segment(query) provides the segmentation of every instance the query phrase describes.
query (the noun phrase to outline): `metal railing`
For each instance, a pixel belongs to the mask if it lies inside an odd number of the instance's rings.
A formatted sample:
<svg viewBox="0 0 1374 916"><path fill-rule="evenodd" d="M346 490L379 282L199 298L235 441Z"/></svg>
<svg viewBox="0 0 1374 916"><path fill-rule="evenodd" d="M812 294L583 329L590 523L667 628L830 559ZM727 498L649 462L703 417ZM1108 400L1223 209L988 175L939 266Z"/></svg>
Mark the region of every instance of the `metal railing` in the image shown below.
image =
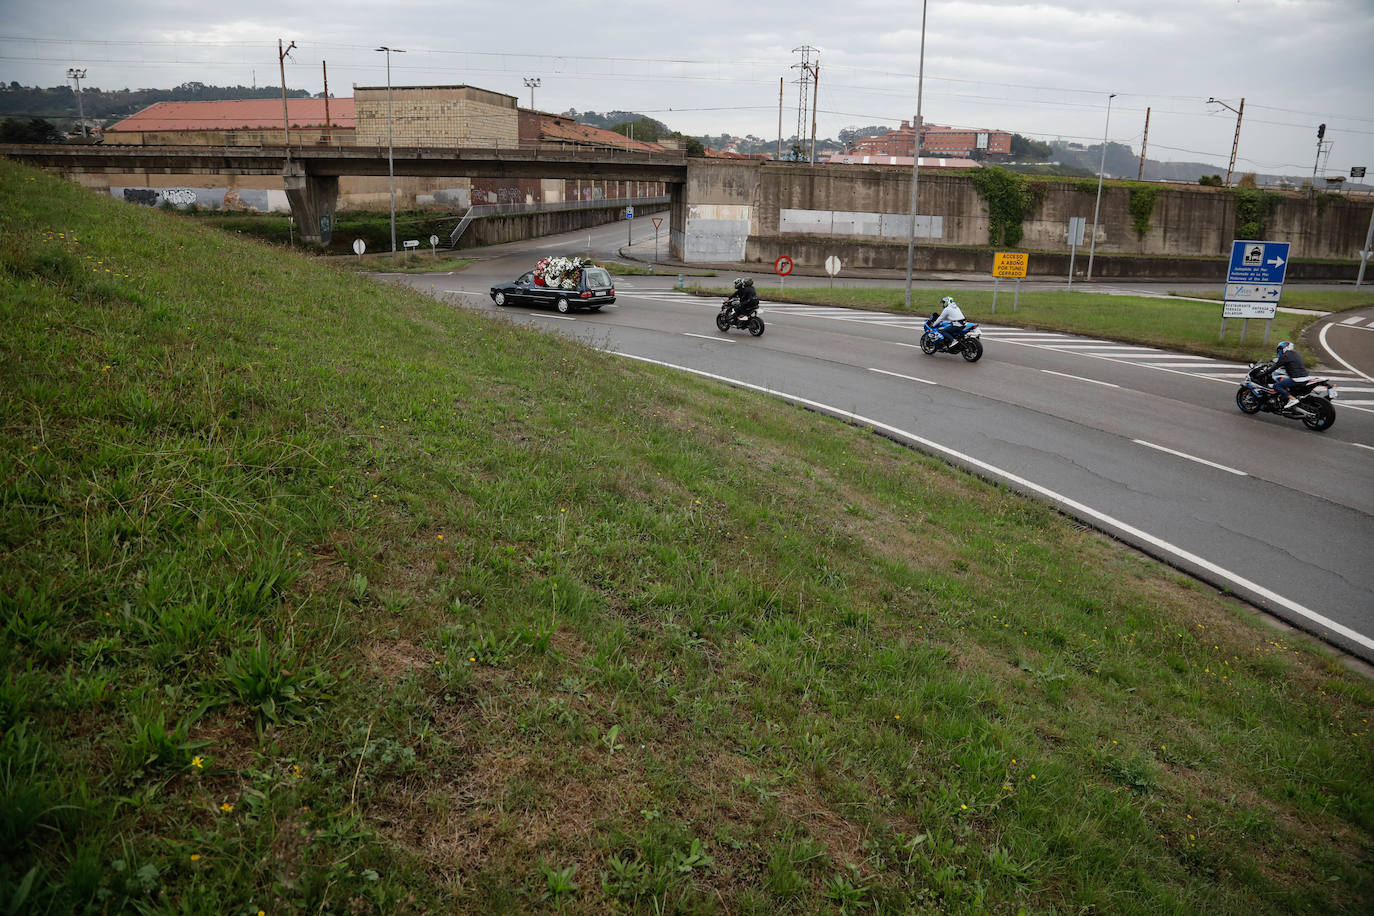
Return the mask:
<svg viewBox="0 0 1374 916"><path fill-rule="evenodd" d="M454 150L475 149L565 152L584 151L601 155L630 154L686 158L686 149L643 150L611 140L603 144L575 139L491 137L469 136L457 139L439 139L431 132L413 132L397 130L391 137L390 147L395 150ZM261 149L283 149L283 133L281 129L263 128L189 131L132 131L142 136L140 145L153 146L166 145ZM290 132L290 148L294 150L323 149L388 149L388 138L384 132L367 131L360 137L354 128L313 126L303 127L293 126ZM117 146L126 145L119 132L106 132L103 138L104 145Z"/></svg>
<svg viewBox="0 0 1374 916"><path fill-rule="evenodd" d="M480 204L469 207L450 235L450 248L454 248L472 221L484 217L535 212L558 212L585 209L618 208L656 204L668 204L671 198L665 195L651 197L611 198L549 202Z"/></svg>

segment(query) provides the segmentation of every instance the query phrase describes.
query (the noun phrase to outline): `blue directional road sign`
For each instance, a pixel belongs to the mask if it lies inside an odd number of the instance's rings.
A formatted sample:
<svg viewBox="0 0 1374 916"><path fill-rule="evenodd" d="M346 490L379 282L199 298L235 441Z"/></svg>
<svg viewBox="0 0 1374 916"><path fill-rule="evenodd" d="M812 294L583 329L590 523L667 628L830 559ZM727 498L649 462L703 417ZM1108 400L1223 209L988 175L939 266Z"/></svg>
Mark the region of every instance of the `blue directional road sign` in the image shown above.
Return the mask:
<svg viewBox="0 0 1374 916"><path fill-rule="evenodd" d="M625 218L629 220L634 218L634 210L633 206L627 206L625 209Z"/></svg>
<svg viewBox="0 0 1374 916"><path fill-rule="evenodd" d="M1275 285L1281 286L1284 282L1289 256L1290 242L1244 241L1236 240L1233 244L1227 279L1228 283Z"/></svg>

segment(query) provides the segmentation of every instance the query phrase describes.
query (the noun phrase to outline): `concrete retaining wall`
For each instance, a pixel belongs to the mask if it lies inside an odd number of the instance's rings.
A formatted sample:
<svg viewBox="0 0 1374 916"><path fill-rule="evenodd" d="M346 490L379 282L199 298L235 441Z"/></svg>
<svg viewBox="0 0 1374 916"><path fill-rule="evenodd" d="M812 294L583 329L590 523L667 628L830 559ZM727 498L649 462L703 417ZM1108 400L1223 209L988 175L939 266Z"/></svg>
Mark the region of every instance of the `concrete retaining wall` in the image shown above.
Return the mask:
<svg viewBox="0 0 1374 916"><path fill-rule="evenodd" d="M466 249L574 231L623 220L624 206L614 206L550 212L540 211L527 213L485 217L473 220L460 239L459 248ZM636 221L644 220L645 225L651 227L647 220L648 215L668 210L666 205L649 206L637 205L635 209ZM651 230L640 228L640 234Z"/></svg>
<svg viewBox="0 0 1374 916"><path fill-rule="evenodd" d="M778 235L749 238L746 261L770 265L785 254L797 264L797 274L822 275L826 257L838 256L843 266L840 276L859 268L906 270L907 244L897 242L823 236ZM1100 246L1094 255L1093 274L1095 278L1168 278L1225 281L1230 257L1137 256L1103 252ZM983 274L992 278L993 249L944 246L919 243L913 251L913 270L923 274L943 272ZM1358 271L1358 260L1350 263L1291 261L1286 276L1287 281L1353 281ZM1029 256L1028 276L1035 278L1060 277L1067 280L1070 257L1069 252L1033 252ZM1075 278L1084 277L1088 258L1086 248L1079 248L1074 264Z"/></svg>
<svg viewBox="0 0 1374 916"><path fill-rule="evenodd" d="M684 204L673 213L672 254L688 263L768 262L785 253L801 267L818 268L832 253L857 266L905 268L905 245L898 264L888 243L905 236L911 209L911 172L892 167L689 159ZM1204 259L1186 275L1209 277L1217 270L1205 258L1228 258L1232 241L1237 237L1237 193L1228 189L1150 183L1157 194L1145 233L1138 233L1131 210L1132 184L1103 186L1095 243L1094 276L1151 276L1158 269L1189 267L1191 258ZM923 170L919 178L918 234L929 269L958 270L980 255L990 262L988 207L966 172ZM1273 207L1264 215L1259 238L1291 242L1294 258L1358 260L1374 199L1267 192ZM1017 249L1035 252L1032 269L1060 263L1052 258L1062 253L1067 272L1069 218L1085 217L1090 232L1097 193L1096 182L1036 181L1033 205L1022 224L1023 238ZM1345 276L1345 266L1307 265L1300 269ZM980 252L925 250L928 245L984 249ZM1143 260L1112 257L1126 254L1152 256ZM1078 252L1085 259L1087 243Z"/></svg>

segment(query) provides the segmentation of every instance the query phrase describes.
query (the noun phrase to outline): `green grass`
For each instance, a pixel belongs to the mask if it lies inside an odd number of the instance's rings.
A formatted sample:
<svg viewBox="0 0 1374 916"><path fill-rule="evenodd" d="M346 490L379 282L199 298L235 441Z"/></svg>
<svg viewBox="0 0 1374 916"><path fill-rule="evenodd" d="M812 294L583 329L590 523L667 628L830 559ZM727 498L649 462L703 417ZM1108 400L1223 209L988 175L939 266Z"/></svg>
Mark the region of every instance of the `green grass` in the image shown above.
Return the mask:
<svg viewBox="0 0 1374 916"><path fill-rule="evenodd" d="M1264 344L1264 322L1250 321L1244 344L1240 341L1242 321L1228 320L1223 340L1221 336L1221 311L1217 305L1183 299L1119 296L1081 292L1021 292L1014 311L1011 285L999 290L994 314L992 291L959 289L956 296L964 312L972 319L996 324L1060 331L1241 361L1256 358L1271 351ZM940 309L939 300L948 290L914 289L911 310L906 309L904 288L861 288L789 287L758 287L763 300L839 306L925 316ZM1283 306L1322 311L1339 311L1374 306L1374 288L1367 290L1294 291L1283 294ZM1268 332L1271 345L1285 338L1299 341L1302 333L1317 317L1278 312ZM706 296L729 295L724 287L699 291Z"/></svg>
<svg viewBox="0 0 1374 916"><path fill-rule="evenodd" d="M110 201L41 173L0 162L0 399L0 627L0 897L9 912L1015 912L1212 913L1367 912L1373 893L1372 686L1307 640L1258 624L1250 610L1041 506L865 432L777 402L597 352L175 217Z"/></svg>

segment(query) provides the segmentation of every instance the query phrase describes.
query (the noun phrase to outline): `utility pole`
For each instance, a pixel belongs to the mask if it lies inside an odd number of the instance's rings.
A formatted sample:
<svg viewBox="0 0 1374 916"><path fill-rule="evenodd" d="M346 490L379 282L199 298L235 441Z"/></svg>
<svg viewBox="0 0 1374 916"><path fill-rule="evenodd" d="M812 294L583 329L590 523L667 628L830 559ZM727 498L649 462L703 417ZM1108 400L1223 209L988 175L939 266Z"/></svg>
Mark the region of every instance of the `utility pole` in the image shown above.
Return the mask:
<svg viewBox="0 0 1374 916"><path fill-rule="evenodd" d="M390 190L390 212L391 250L393 262L396 257L395 196L393 142L392 96L390 64L390 53L404 53L403 49L397 49L386 46L380 46L374 50L386 53L388 146L388 167Z"/></svg>
<svg viewBox="0 0 1374 916"><path fill-rule="evenodd" d="M1103 180L1107 147L1110 118L1111 100L1115 98L1117 94L1113 93L1108 96L1107 109L1099 172L1099 176L1093 222L1093 236L1090 242L1090 253L1086 276L1086 280L1091 280L1094 257Z"/></svg>
<svg viewBox="0 0 1374 916"><path fill-rule="evenodd" d="M283 107L284 146L288 158L290 154L289 135L289 118L287 104L286 86L284 72L284 60L296 46L294 40L283 50L282 46L283 42L279 38L279 64L281 75L282 103Z"/></svg>
<svg viewBox="0 0 1374 916"><path fill-rule="evenodd" d="M819 60L814 64L813 73L812 111L811 134L811 141L809 161L815 163L815 149L817 129L816 115L817 113L819 78Z"/></svg>
<svg viewBox="0 0 1374 916"><path fill-rule="evenodd" d="M530 108L534 111L534 89L541 85L541 78L537 77L531 78L524 78L523 82L526 87L530 89Z"/></svg>
<svg viewBox="0 0 1374 916"><path fill-rule="evenodd" d="M1142 140L1142 147L1140 156L1137 180L1143 180L1143 172L1146 156L1146 151L1148 140L1149 123L1151 108L1147 107L1145 122L1144 132Z"/></svg>
<svg viewBox="0 0 1374 916"><path fill-rule="evenodd" d="M926 20L927 0L922 0L922 18L920 52L918 70L918 97L913 146L913 166L910 211L911 220L908 243L905 290L905 307L909 310L911 306L914 256L914 243L918 204L919 156L921 149L922 105L924 70L924 50L926 31Z"/></svg>
<svg viewBox="0 0 1374 916"><path fill-rule="evenodd" d="M326 119L325 138L326 143L330 142L332 134L332 122L330 118L329 107L329 97L327 79L327 62L322 60L322 65L325 115Z"/></svg>
<svg viewBox="0 0 1374 916"><path fill-rule="evenodd" d="M75 81L77 101L78 101L79 115L82 131L82 136L87 138L88 134L84 116L84 103L82 97L80 86L80 80L86 77L87 70L84 68L79 69L69 68L67 72L67 77Z"/></svg>
<svg viewBox="0 0 1374 916"><path fill-rule="evenodd" d="M1231 177L1235 168L1239 137L1245 99L1241 99L1239 110L1218 99L1209 98L1208 102L1218 104L1236 113L1237 117L1232 149L1225 183L1229 188Z"/></svg>
<svg viewBox="0 0 1374 916"><path fill-rule="evenodd" d="M779 82L779 98L778 121L778 130L777 149L776 160L781 160L781 137L783 114L784 77L780 77Z"/></svg>

